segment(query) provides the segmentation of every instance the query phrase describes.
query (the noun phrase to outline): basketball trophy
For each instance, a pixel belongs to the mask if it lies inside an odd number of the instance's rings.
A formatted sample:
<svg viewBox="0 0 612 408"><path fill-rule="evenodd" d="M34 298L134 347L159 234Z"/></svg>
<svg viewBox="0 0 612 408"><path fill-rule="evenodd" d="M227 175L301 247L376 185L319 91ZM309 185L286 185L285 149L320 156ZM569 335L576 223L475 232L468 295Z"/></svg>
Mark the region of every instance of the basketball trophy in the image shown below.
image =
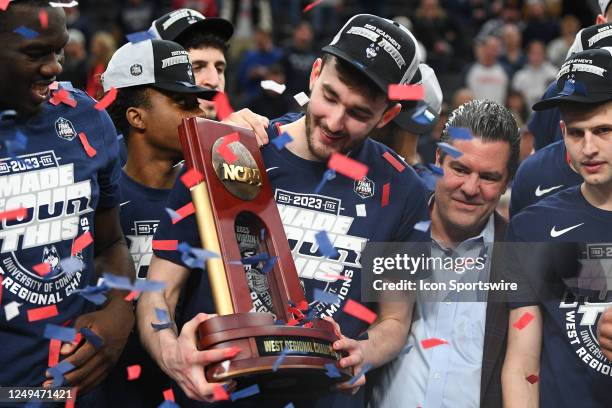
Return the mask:
<svg viewBox="0 0 612 408"><path fill-rule="evenodd" d="M240 352L229 362L208 365L204 371L209 382L237 381L240 386L258 383L262 393L291 393L329 387L332 383L349 380L350 370L339 368L338 362L343 356L332 348L333 342L339 339L329 322L315 317L306 324L296 324L302 318L299 305L307 305L257 142L254 134L251 130L200 118L184 119L179 132L186 165L202 174L204 181L192 187L191 192L199 233L204 249L217 253L220 257L207 259L206 267L218 316L209 319L199 325L197 345L200 350L230 347L240 347ZM248 260L241 249L245 231L256 231L257 241L251 240L251 253L262 255L269 262L268 271L250 270L242 264ZM271 313L254 312L254 298L261 294L267 309ZM335 366L334 375L329 375L329 364Z"/></svg>

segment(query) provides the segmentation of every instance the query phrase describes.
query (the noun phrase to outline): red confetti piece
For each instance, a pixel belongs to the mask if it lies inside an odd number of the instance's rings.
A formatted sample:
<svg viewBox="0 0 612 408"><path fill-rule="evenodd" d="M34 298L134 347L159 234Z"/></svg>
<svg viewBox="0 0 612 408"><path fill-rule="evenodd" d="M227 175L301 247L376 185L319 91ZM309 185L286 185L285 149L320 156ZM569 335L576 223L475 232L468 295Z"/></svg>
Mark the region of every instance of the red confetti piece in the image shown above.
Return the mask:
<svg viewBox="0 0 612 408"><path fill-rule="evenodd" d="M423 100L425 95L424 94L424 87L421 85L392 84L388 86L388 98L391 100Z"/></svg>
<svg viewBox="0 0 612 408"><path fill-rule="evenodd" d="M303 9L303 13L306 13L313 9L315 7L319 5L323 0L315 0L315 1L309 4Z"/></svg>
<svg viewBox="0 0 612 408"><path fill-rule="evenodd" d="M303 327L306 328L311 328L313 327L313 323L312 322L308 322L304 324Z"/></svg>
<svg viewBox="0 0 612 408"><path fill-rule="evenodd" d="M117 96L117 89L113 87L95 104L94 108L100 111L107 109L115 100Z"/></svg>
<svg viewBox="0 0 612 408"><path fill-rule="evenodd" d="M56 316L58 315L58 310L55 304L50 306L47 306L38 308L30 309L27 312L29 322L32 322Z"/></svg>
<svg viewBox="0 0 612 408"><path fill-rule="evenodd" d="M538 382L539 380L539 376L534 374L530 375L525 379L531 384L534 384Z"/></svg>
<svg viewBox="0 0 612 408"><path fill-rule="evenodd" d="M74 108L77 106L77 101L70 97L70 94L64 89L60 89L54 93L52 97L49 100L50 103L56 106L62 103L71 107Z"/></svg>
<svg viewBox="0 0 612 408"><path fill-rule="evenodd" d="M18 218L22 219L26 217L27 215L27 208L23 207L20 207L20 208L12 210L8 210L0 213L0 221L11 220L17 219Z"/></svg>
<svg viewBox="0 0 612 408"><path fill-rule="evenodd" d="M289 306L288 308L288 312L294 315L297 320L299 321L304 319L304 316L302 312L296 307Z"/></svg>
<svg viewBox="0 0 612 408"><path fill-rule="evenodd" d="M172 388L166 389L168 390L163 391L164 400L175 401L173 389Z"/></svg>
<svg viewBox="0 0 612 408"><path fill-rule="evenodd" d="M214 384L213 393L213 395L214 401L218 401L229 400L230 398L226 390L222 386L218 384Z"/></svg>
<svg viewBox="0 0 612 408"><path fill-rule="evenodd" d="M152 245L153 250L176 250L178 246L178 240L153 240Z"/></svg>
<svg viewBox="0 0 612 408"><path fill-rule="evenodd" d="M11 0L0 0L0 10L5 11L6 11Z"/></svg>
<svg viewBox="0 0 612 408"><path fill-rule="evenodd" d="M123 299L126 301L134 301L139 294L139 291L132 291Z"/></svg>
<svg viewBox="0 0 612 408"><path fill-rule="evenodd" d="M40 26L42 29L46 29L48 26L48 15L46 11L44 10L40 10L39 13L39 20Z"/></svg>
<svg viewBox="0 0 612 408"><path fill-rule="evenodd" d="M305 300L301 300L296 306L299 310L303 311L307 311L309 308L308 302Z"/></svg>
<svg viewBox="0 0 612 408"><path fill-rule="evenodd" d="M188 216L193 214L195 213L195 209L194 204L191 202L175 211L181 217L179 218L172 219L172 224L175 224L182 220Z"/></svg>
<svg viewBox="0 0 612 408"><path fill-rule="evenodd" d="M383 158L385 158L398 172L402 172L405 168L406 167L389 152L387 151L383 154Z"/></svg>
<svg viewBox="0 0 612 408"><path fill-rule="evenodd" d="M81 341L83 337L83 335L79 332L77 332L74 339L72 343L74 345L78 345Z"/></svg>
<svg viewBox="0 0 612 408"><path fill-rule="evenodd" d="M528 312L525 312L514 324L513 322L513 327L518 328L516 329L521 330L523 329L534 319L534 315Z"/></svg>
<svg viewBox="0 0 612 408"><path fill-rule="evenodd" d="M141 370L142 370L140 365L133 365L126 367L127 369L127 381L131 381L135 380L139 378L141 374Z"/></svg>
<svg viewBox="0 0 612 408"><path fill-rule="evenodd" d="M388 205L389 204L390 194L390 183L385 183L383 186L381 202L381 206L384 207Z"/></svg>
<svg viewBox="0 0 612 408"><path fill-rule="evenodd" d="M333 153L328 163L328 167L346 176L355 180L359 180L363 179L366 175L368 171L368 166L364 165L364 164L343 155L339 153Z"/></svg>
<svg viewBox="0 0 612 408"><path fill-rule="evenodd" d="M204 180L204 176L198 171L196 169L190 168L187 172L180 177L182 183L189 189L198 184Z"/></svg>
<svg viewBox="0 0 612 408"><path fill-rule="evenodd" d="M347 281L352 280L352 278L342 275L330 274L326 274L322 276L325 277L323 278L342 280Z"/></svg>
<svg viewBox="0 0 612 408"><path fill-rule="evenodd" d="M52 367L58 364L59 362L60 355L60 351L62 344L61 340L57 339L51 339L50 341L48 359L48 367Z"/></svg>
<svg viewBox="0 0 612 408"><path fill-rule="evenodd" d="M84 132L80 132L79 134L79 138L86 152L86 153L90 158L96 156L97 152L90 144L85 133Z"/></svg>
<svg viewBox="0 0 612 408"><path fill-rule="evenodd" d="M299 322L299 321L293 318L290 318L288 322L287 323L288 326L295 326L300 323Z"/></svg>
<svg viewBox="0 0 612 408"><path fill-rule="evenodd" d="M225 162L229 164L233 164L237 159L236 155L233 152L228 146L220 145L217 149L217 153L219 153L223 158Z"/></svg>
<svg viewBox="0 0 612 408"><path fill-rule="evenodd" d="M71 256L75 257L74 256L79 253L88 246L93 243L93 237L89 230L80 236L75 239L73 243L71 252Z"/></svg>
<svg viewBox="0 0 612 408"><path fill-rule="evenodd" d="M231 115L234 111L229 102L228 98L226 94L222 92L218 92L213 98L213 101L215 104L216 111L218 120L221 121Z"/></svg>
<svg viewBox="0 0 612 408"><path fill-rule="evenodd" d="M45 276L47 274L51 271L51 267L49 263L44 262L33 266L32 268L37 274L41 276Z"/></svg>
<svg viewBox="0 0 612 408"><path fill-rule="evenodd" d="M77 399L78 387L72 387L71 390L70 397L66 400L65 407L66 408L75 408L76 401Z"/></svg>
<svg viewBox="0 0 612 408"><path fill-rule="evenodd" d="M343 309L344 312L356 318L371 324L376 320L377 314L372 311L359 303L349 298Z"/></svg>
<svg viewBox="0 0 612 408"><path fill-rule="evenodd" d="M429 338L431 339L426 339L421 341L421 344L424 349L427 349L449 343L445 340L437 338Z"/></svg>

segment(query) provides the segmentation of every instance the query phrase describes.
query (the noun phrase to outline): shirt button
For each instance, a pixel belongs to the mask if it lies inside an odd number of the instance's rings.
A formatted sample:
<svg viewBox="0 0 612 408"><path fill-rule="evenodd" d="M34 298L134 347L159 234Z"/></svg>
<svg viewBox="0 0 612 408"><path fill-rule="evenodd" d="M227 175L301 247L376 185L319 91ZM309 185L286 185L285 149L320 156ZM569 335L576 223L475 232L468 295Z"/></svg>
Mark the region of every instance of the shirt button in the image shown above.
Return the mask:
<svg viewBox="0 0 612 408"><path fill-rule="evenodd" d="M433 378L435 379L439 379L441 378L441 374L437 372L435 374L434 372Z"/></svg>
<svg viewBox="0 0 612 408"><path fill-rule="evenodd" d="M445 301L444 303L448 305L451 305L453 303L450 301Z"/></svg>

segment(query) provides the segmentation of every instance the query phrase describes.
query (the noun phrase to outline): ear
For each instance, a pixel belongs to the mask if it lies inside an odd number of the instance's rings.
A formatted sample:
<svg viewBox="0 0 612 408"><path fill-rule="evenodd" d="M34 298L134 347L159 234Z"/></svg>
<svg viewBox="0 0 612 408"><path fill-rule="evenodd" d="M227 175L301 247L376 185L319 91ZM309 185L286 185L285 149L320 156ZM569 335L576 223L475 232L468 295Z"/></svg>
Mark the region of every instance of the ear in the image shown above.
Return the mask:
<svg viewBox="0 0 612 408"><path fill-rule="evenodd" d="M400 113L401 109L401 105L400 103L396 103L396 104L386 110L383 114L381 119L376 126L376 128L381 128L385 126L387 124Z"/></svg>
<svg viewBox="0 0 612 408"><path fill-rule="evenodd" d="M128 122L132 128L142 131L146 130L146 111L141 108L131 107L127 109L125 114Z"/></svg>
<svg viewBox="0 0 612 408"><path fill-rule="evenodd" d="M323 62L321 58L317 58L313 64L311 71L309 82L309 88L311 92L312 90L315 82L321 74Z"/></svg>
<svg viewBox="0 0 612 408"><path fill-rule="evenodd" d="M561 131L563 137L565 138L567 132L567 128L566 124L562 119L559 123L559 124Z"/></svg>
<svg viewBox="0 0 612 408"><path fill-rule="evenodd" d="M435 165L439 167L442 167L441 152L442 151L438 148L436 148L435 159Z"/></svg>
<svg viewBox="0 0 612 408"><path fill-rule="evenodd" d="M607 22L607 20L605 16L601 14L598 14L596 18L595 23L597 25L603 24Z"/></svg>

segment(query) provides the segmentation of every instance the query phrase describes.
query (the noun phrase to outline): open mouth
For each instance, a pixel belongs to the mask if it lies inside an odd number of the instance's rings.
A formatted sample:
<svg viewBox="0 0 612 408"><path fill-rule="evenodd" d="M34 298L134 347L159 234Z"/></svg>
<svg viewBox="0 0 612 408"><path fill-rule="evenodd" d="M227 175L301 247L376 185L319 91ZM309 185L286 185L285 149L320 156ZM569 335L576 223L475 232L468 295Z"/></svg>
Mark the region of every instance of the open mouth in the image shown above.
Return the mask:
<svg viewBox="0 0 612 408"><path fill-rule="evenodd" d="M36 103L41 103L45 101L49 97L50 93L50 86L53 81L41 81L34 83L31 87L31 92L33 99Z"/></svg>
<svg viewBox="0 0 612 408"><path fill-rule="evenodd" d="M339 141L345 138L346 134L337 134L335 135L330 133L326 131L322 128L319 128L324 143L329 144L337 143Z"/></svg>

